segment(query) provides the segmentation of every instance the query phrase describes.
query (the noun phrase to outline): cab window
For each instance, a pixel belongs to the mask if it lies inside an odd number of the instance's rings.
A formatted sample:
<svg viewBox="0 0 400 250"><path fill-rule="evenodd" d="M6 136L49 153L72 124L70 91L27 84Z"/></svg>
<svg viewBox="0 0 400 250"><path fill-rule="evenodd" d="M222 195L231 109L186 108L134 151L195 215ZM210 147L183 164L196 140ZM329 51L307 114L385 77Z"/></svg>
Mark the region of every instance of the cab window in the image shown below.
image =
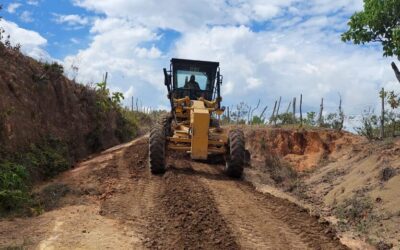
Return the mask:
<svg viewBox="0 0 400 250"><path fill-rule="evenodd" d="M201 90L206 90L207 84L208 86L208 81L209 81L206 73L205 72L191 71L181 70L177 70L177 87L180 88L184 88L185 84L189 81L191 76L194 75L195 77L195 81L198 83Z"/></svg>

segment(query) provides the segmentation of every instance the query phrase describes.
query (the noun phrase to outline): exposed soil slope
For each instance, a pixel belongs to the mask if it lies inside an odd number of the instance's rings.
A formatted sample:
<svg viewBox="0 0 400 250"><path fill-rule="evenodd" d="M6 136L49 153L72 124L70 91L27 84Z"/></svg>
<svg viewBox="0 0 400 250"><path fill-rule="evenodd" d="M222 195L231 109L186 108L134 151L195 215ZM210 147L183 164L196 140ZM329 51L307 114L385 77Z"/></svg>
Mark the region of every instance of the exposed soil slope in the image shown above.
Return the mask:
<svg viewBox="0 0 400 250"><path fill-rule="evenodd" d="M38 187L36 192L43 193L51 187L61 187L68 192L58 192L53 188L53 194L62 194L58 197L53 195L51 201L44 201L44 204L53 204L46 212L36 217L0 221L0 247L15 246L23 246L29 249L102 249L106 248L121 249L253 249L344 249L330 228L318 222L317 218L309 216L306 210L285 200L256 192L249 183L227 178L222 172L223 165L211 165L191 161L180 155L169 155L167 173L162 176L151 176L148 169L147 153L148 147L147 138L142 138L132 142L109 150L78 165L74 170L66 172L51 182Z"/></svg>
<svg viewBox="0 0 400 250"><path fill-rule="evenodd" d="M121 142L115 132L118 126L118 115L114 112L107 112L101 118L97 109L95 90L73 82L64 77L61 70L54 65L41 63L16 51L7 50L0 42L0 146L10 151L19 152L31 144L49 136L59 139L68 145L72 158L79 159L91 153L99 146L104 149L115 145ZM93 140L97 140L95 146Z"/></svg>
<svg viewBox="0 0 400 250"><path fill-rule="evenodd" d="M377 246L393 246L396 250L400 245L400 144L400 140L388 140L384 142L369 142L365 138L345 132L338 132L331 130L312 130L269 128L247 128L247 144L251 154L251 167L246 170L246 178L257 185L275 185L274 176L278 174L281 182L278 186L299 198L318 214L330 219L347 238L351 231L351 237L359 237ZM284 172L276 173L276 169L288 167L295 169L298 175ZM273 156L277 157L280 161L270 161Z"/></svg>

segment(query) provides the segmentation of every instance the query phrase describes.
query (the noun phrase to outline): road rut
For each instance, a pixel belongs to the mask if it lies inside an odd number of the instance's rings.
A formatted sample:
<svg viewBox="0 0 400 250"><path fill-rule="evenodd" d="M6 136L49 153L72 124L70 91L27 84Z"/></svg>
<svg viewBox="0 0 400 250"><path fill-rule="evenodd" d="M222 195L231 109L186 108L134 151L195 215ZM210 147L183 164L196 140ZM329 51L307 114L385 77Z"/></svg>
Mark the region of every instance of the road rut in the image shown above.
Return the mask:
<svg viewBox="0 0 400 250"><path fill-rule="evenodd" d="M149 173L147 157L148 137L142 137L132 142L110 149L79 164L75 168L36 188L36 192L41 193L46 187L62 183L69 188L69 192L58 200L58 204L37 217L6 219L0 220L0 247L22 247L30 249L213 249L346 249L335 236L327 225L320 224L317 219L308 215L307 211L288 201L269 195L258 193L248 182L227 178L223 173L223 165L192 162L185 155L175 154L168 156L168 172L162 176L153 176Z"/></svg>

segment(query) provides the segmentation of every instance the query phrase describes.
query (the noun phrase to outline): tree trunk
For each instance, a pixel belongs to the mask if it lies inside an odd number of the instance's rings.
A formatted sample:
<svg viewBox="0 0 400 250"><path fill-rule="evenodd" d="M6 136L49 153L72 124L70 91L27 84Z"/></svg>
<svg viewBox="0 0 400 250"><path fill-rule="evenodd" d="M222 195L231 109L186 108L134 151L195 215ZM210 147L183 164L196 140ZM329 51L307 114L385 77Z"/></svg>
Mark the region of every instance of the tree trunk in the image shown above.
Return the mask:
<svg viewBox="0 0 400 250"><path fill-rule="evenodd" d="M396 76L396 77L400 83L400 72L395 63L393 61L392 64L391 64Z"/></svg>

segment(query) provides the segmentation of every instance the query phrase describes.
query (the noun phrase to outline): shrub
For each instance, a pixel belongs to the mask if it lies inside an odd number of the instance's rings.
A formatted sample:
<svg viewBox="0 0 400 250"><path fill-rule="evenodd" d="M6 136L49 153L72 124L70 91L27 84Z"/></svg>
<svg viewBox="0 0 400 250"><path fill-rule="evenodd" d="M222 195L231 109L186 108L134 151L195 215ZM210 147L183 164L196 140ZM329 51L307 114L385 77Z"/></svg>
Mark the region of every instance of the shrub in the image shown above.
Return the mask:
<svg viewBox="0 0 400 250"><path fill-rule="evenodd" d="M380 173L380 177L381 181L384 181L385 182L389 180L396 175L396 170L394 168L390 167L385 167L387 168L382 169Z"/></svg>
<svg viewBox="0 0 400 250"><path fill-rule="evenodd" d="M27 170L24 166L6 161L1 163L0 164L0 212L8 212L15 209L20 207L28 201L29 201L28 187L26 183L29 175Z"/></svg>
<svg viewBox="0 0 400 250"><path fill-rule="evenodd" d="M278 115L273 118L273 122L275 119L277 122L277 124L284 125L292 124L296 124L298 123L297 119L293 116L293 113L289 113L291 112L287 113L283 113Z"/></svg>
<svg viewBox="0 0 400 250"><path fill-rule="evenodd" d="M345 200L345 201L335 208L335 212L338 217L342 222L345 220L352 226L353 226L359 231L365 233L368 229L373 218L373 207L371 199L367 196L360 196L356 194L350 198Z"/></svg>
<svg viewBox="0 0 400 250"><path fill-rule="evenodd" d="M324 119L323 125L322 123L321 125L322 127L329 128L341 131L343 127L344 116L343 113L329 113Z"/></svg>
<svg viewBox="0 0 400 250"><path fill-rule="evenodd" d="M63 171L67 170L71 165L67 147L62 141L51 137L47 137L37 144L31 144L28 150L22 153L10 153L0 147L0 212L5 213L27 207L27 205L31 205L30 186L33 181L45 179L52 177Z"/></svg>
<svg viewBox="0 0 400 250"><path fill-rule="evenodd" d="M297 179L297 173L290 164L287 163L282 160L277 156L268 156L265 161L265 165L272 179L278 184L280 184L286 181L288 182L292 182L293 180Z"/></svg>
<svg viewBox="0 0 400 250"><path fill-rule="evenodd" d="M92 152L96 152L103 149L104 146L103 145L101 138L103 129L102 129L100 125L97 125L92 131L87 134L85 139L86 141L86 143Z"/></svg>
<svg viewBox="0 0 400 250"><path fill-rule="evenodd" d="M40 192L35 194L36 198L36 203L38 203L38 207L39 207L47 211L51 210L57 207L61 198L66 196L67 194L71 192L71 188L67 185L63 183L52 183L47 186L40 191Z"/></svg>
<svg viewBox="0 0 400 250"><path fill-rule="evenodd" d="M113 108L114 109L119 110L121 107L121 102L124 98L123 94L119 92L111 92L107 86L107 84L104 80L103 82L97 83L96 85L97 105L101 110L106 112Z"/></svg>
<svg viewBox="0 0 400 250"><path fill-rule="evenodd" d="M307 125L312 126L316 126L317 124L316 117L316 113L314 112L307 112L307 116L306 119L303 119L304 124Z"/></svg>
<svg viewBox="0 0 400 250"><path fill-rule="evenodd" d="M51 63L51 64L46 62L43 66L45 71L51 74L60 75L62 75L64 73L64 69L62 65L61 65L56 62Z"/></svg>
<svg viewBox="0 0 400 250"><path fill-rule="evenodd" d="M21 158L25 166L28 166L30 171L39 173L43 178L47 179L56 175L61 172L67 170L71 165L68 152L67 146L60 140L49 137L45 139L40 143L36 144L31 144L29 151Z"/></svg>
<svg viewBox="0 0 400 250"><path fill-rule="evenodd" d="M135 113L126 109L122 109L119 114L117 118L117 128L115 132L116 137L120 140L120 141L125 142L132 139L133 138L137 135L138 127L138 119Z"/></svg>
<svg viewBox="0 0 400 250"><path fill-rule="evenodd" d="M376 115L370 113L366 113L368 114L363 115L361 128L359 127L355 128L355 129L358 134L366 137L370 140L376 139L378 136L379 131L378 118Z"/></svg>

